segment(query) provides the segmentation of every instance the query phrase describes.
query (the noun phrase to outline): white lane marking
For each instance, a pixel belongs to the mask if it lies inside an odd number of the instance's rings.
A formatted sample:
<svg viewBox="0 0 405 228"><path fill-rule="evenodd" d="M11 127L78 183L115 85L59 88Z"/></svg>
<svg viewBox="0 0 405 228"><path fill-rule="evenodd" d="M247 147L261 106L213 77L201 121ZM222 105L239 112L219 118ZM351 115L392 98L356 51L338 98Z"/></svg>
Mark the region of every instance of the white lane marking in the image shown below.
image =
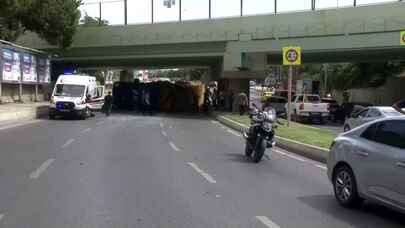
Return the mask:
<svg viewBox="0 0 405 228"><path fill-rule="evenodd" d="M163 136L167 137L167 133L166 132L162 130L161 133Z"/></svg>
<svg viewBox="0 0 405 228"><path fill-rule="evenodd" d="M62 145L61 148L65 148L69 146L69 145L75 141L75 139L69 139L69 140L65 142L66 143Z"/></svg>
<svg viewBox="0 0 405 228"><path fill-rule="evenodd" d="M83 130L82 129L81 133L86 133L91 131L93 129L89 128L88 128Z"/></svg>
<svg viewBox="0 0 405 228"><path fill-rule="evenodd" d="M164 126L164 124L162 123L160 123L160 127L163 128Z"/></svg>
<svg viewBox="0 0 405 228"><path fill-rule="evenodd" d="M4 214L0 214L0 222L4 217L5 215Z"/></svg>
<svg viewBox="0 0 405 228"><path fill-rule="evenodd" d="M49 159L47 160L36 170L30 174L30 178L32 179L36 179L39 178L40 175L56 160L54 159Z"/></svg>
<svg viewBox="0 0 405 228"><path fill-rule="evenodd" d="M195 163L189 162L187 163L197 172L208 181L208 182L213 184L216 183L216 180L210 175L204 171L199 168Z"/></svg>
<svg viewBox="0 0 405 228"><path fill-rule="evenodd" d="M285 156L286 154L286 153L276 149L273 150L273 151L280 154Z"/></svg>
<svg viewBox="0 0 405 228"><path fill-rule="evenodd" d="M306 160L301 158L297 156L286 153L286 155L284 156L286 156L293 159L303 162L306 162Z"/></svg>
<svg viewBox="0 0 405 228"><path fill-rule="evenodd" d="M257 221L258 220L267 227L270 228L280 228L280 226L275 223L265 216L256 216Z"/></svg>
<svg viewBox="0 0 405 228"><path fill-rule="evenodd" d="M327 167L323 165L317 164L315 164L315 166L324 170L327 170Z"/></svg>
<svg viewBox="0 0 405 228"><path fill-rule="evenodd" d="M105 123L105 121L100 121L96 123L97 126L101 125Z"/></svg>
<svg viewBox="0 0 405 228"><path fill-rule="evenodd" d="M276 149L273 150L273 151L287 157L303 162L307 162L308 161L300 157L287 153L281 151Z"/></svg>
<svg viewBox="0 0 405 228"><path fill-rule="evenodd" d="M212 123L216 125L220 122L212 120L211 119L211 123Z"/></svg>
<svg viewBox="0 0 405 228"><path fill-rule="evenodd" d="M227 132L232 134L238 137L242 137L241 136L240 134L228 129Z"/></svg>
<svg viewBox="0 0 405 228"><path fill-rule="evenodd" d="M28 121L23 123L13 124L8 125L1 127L0 126L0 130L4 130L17 127L28 125L36 123L43 122L43 120L35 120L31 121Z"/></svg>
<svg viewBox="0 0 405 228"><path fill-rule="evenodd" d="M169 128L172 129L174 127L170 125Z"/></svg>
<svg viewBox="0 0 405 228"><path fill-rule="evenodd" d="M172 148L172 149L176 151L180 151L180 150L173 142L169 142L169 144Z"/></svg>

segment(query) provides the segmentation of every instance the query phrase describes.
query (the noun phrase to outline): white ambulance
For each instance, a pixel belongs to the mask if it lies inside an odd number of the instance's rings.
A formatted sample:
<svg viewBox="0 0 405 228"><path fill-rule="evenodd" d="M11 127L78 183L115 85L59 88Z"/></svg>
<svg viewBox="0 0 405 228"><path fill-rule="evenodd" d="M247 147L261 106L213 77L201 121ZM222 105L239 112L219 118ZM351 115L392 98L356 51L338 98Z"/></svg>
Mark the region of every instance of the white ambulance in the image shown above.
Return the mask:
<svg viewBox="0 0 405 228"><path fill-rule="evenodd" d="M58 116L74 115L83 119L85 119L93 115L93 111L101 109L104 103L104 86L98 86L95 77L82 75L60 75L57 80L51 97L49 109L49 118L53 119Z"/></svg>

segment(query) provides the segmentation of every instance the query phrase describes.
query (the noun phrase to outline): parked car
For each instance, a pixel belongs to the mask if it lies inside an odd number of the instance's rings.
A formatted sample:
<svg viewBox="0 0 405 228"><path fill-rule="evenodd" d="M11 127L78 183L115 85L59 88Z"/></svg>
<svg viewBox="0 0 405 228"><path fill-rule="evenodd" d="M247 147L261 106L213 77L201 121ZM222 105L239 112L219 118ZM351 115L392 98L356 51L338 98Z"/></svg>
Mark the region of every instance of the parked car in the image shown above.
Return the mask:
<svg viewBox="0 0 405 228"><path fill-rule="evenodd" d="M331 98L322 98L322 102L324 103L328 103L329 105L329 119L334 122L336 122L338 119L339 111L340 107L337 101Z"/></svg>
<svg viewBox="0 0 405 228"><path fill-rule="evenodd" d="M318 119L322 124L329 116L329 103L321 103L321 98L317 95L295 95L292 100L292 115L296 121L309 120L311 123L313 119ZM286 110L288 105L286 104Z"/></svg>
<svg viewBox="0 0 405 228"><path fill-rule="evenodd" d="M403 114L405 114L405 99L401 100L397 102L393 105L393 109L394 107L395 109Z"/></svg>
<svg viewBox="0 0 405 228"><path fill-rule="evenodd" d="M337 137L331 145L330 152L327 159L327 174L333 186L335 197L339 204L345 207L353 207L357 206L365 199L378 202L403 212L405 211L405 116L380 119L370 122L343 134Z"/></svg>
<svg viewBox="0 0 405 228"><path fill-rule="evenodd" d="M397 111L393 108L388 106L387 107L379 106L373 106L375 107L371 107L365 108L357 113L353 113L352 116L345 121L343 128L345 132L350 130L365 123L378 119L388 117L401 116L402 114Z"/></svg>
<svg viewBox="0 0 405 228"><path fill-rule="evenodd" d="M277 116L280 116L285 115L286 111L285 106L287 102L287 99L283 97L279 96L273 96L269 98L268 98L266 102L268 104L269 104L276 110Z"/></svg>

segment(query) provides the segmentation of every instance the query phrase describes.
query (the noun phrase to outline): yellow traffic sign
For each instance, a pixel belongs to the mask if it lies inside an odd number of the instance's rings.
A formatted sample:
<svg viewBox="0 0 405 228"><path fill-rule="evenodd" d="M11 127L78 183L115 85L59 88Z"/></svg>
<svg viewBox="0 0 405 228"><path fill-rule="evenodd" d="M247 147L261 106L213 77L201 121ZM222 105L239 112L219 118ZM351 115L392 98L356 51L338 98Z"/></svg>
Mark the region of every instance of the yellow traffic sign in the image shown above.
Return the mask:
<svg viewBox="0 0 405 228"><path fill-rule="evenodd" d="M286 47L283 47L283 65L301 65L301 47L297 46L290 46Z"/></svg>
<svg viewBox="0 0 405 228"><path fill-rule="evenodd" d="M405 31L401 31L400 34L400 45L405 45Z"/></svg>

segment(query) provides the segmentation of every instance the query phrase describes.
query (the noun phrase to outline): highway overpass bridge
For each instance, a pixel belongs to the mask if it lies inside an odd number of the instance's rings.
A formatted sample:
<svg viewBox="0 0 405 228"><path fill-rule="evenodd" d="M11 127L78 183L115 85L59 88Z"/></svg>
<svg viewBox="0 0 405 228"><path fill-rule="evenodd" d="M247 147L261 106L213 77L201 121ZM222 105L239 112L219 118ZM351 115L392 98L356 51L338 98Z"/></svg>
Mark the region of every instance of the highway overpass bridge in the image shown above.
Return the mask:
<svg viewBox="0 0 405 228"><path fill-rule="evenodd" d="M322 10L316 10L276 14L175 22L166 23L78 28L71 48L67 50L60 50L49 45L34 34L27 34L18 40L21 45L47 50L55 54L52 62L54 69L60 69L66 66L85 67L112 66L121 67L142 67L203 66L211 67L213 77L217 79L225 78L230 79L245 79L261 76L268 64L281 64L281 47L288 45L299 45L303 49L303 63L397 60L405 60L405 46L400 46L400 31L405 30L405 2L400 1L384 4Z"/></svg>

